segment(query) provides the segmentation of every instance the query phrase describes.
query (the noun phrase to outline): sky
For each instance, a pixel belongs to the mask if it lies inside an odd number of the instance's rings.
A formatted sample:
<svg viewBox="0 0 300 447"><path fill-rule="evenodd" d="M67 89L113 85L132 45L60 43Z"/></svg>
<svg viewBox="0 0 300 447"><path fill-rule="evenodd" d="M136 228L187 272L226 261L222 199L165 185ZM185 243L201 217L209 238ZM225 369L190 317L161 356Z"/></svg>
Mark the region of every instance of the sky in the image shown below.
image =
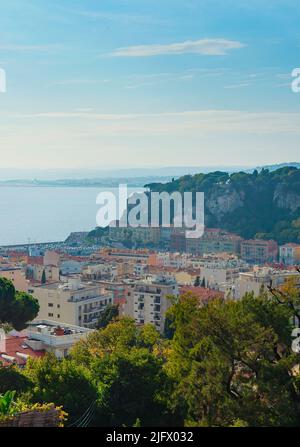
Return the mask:
<svg viewBox="0 0 300 447"><path fill-rule="evenodd" d="M178 166L259 165L299 160L300 94L293 93L291 86L293 69L300 66L300 4L298 0L88 0L2 0L0 14L0 68L6 73L6 93L0 93L0 145L1 167L34 168L111 168Z"/></svg>

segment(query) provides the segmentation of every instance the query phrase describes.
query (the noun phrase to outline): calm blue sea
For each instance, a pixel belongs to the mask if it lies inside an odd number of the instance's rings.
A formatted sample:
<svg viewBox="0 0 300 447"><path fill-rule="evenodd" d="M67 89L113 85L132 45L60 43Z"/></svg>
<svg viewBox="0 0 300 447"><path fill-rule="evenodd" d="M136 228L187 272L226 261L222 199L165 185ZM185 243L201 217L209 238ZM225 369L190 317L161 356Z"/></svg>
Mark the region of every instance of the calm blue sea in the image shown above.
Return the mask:
<svg viewBox="0 0 300 447"><path fill-rule="evenodd" d="M99 192L107 189L96 188L48 187L9 187L5 186L0 188L0 245L8 245L38 242L51 242L64 240L72 231L88 231L96 227L96 215L99 207L96 203L96 198Z"/></svg>

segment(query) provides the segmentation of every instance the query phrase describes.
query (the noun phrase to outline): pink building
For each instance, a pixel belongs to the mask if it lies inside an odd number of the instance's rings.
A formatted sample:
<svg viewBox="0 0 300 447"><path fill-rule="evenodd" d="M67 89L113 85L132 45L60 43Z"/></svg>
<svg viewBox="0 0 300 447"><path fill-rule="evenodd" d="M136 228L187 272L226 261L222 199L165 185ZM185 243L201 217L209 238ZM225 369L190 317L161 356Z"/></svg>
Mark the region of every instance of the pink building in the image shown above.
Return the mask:
<svg viewBox="0 0 300 447"><path fill-rule="evenodd" d="M272 240L261 240L258 239L254 240L246 240L241 242L241 258L247 262L258 264L273 263L278 259L278 245L276 241Z"/></svg>
<svg viewBox="0 0 300 447"><path fill-rule="evenodd" d="M10 266L6 266L8 267L4 267L0 268L0 277L5 278L9 280L13 283L16 290L24 292L28 292L29 281L26 278L25 274L21 268Z"/></svg>

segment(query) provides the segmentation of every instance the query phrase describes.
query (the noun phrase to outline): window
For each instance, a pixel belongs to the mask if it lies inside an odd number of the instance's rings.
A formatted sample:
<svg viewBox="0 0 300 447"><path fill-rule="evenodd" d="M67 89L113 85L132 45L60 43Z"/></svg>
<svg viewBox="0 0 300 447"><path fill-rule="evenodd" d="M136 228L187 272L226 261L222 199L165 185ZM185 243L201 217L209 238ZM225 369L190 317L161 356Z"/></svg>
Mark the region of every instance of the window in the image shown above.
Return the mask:
<svg viewBox="0 0 300 447"><path fill-rule="evenodd" d="M60 314L57 314L57 318L60 318Z"/></svg>
<svg viewBox="0 0 300 447"><path fill-rule="evenodd" d="M48 313L48 317L53 317L53 313Z"/></svg>
<svg viewBox="0 0 300 447"><path fill-rule="evenodd" d="M48 303L48 307L53 307L53 303Z"/></svg>

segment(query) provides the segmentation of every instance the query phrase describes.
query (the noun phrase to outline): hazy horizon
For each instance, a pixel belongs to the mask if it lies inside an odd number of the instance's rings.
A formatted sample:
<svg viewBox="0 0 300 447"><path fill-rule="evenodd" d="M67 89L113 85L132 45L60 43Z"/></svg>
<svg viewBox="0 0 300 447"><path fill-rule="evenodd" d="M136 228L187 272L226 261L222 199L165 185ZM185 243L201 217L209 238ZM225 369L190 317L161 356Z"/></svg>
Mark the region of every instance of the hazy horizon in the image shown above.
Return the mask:
<svg viewBox="0 0 300 447"><path fill-rule="evenodd" d="M226 165L196 166L163 166L159 167L155 166L127 168L121 168L103 167L98 169L94 167L77 169L75 168L70 169L62 168L38 168L34 169L26 168L0 168L0 181L19 180L32 180L34 179L41 180L84 179L109 178L115 179L124 177L133 178L138 177L142 178L161 177L176 177L188 174L193 175L197 173L208 173L217 170L222 170L232 172L243 170L247 171L266 166L275 166L283 164L288 164L292 165L300 162L284 162L270 165L248 165L250 166Z"/></svg>

